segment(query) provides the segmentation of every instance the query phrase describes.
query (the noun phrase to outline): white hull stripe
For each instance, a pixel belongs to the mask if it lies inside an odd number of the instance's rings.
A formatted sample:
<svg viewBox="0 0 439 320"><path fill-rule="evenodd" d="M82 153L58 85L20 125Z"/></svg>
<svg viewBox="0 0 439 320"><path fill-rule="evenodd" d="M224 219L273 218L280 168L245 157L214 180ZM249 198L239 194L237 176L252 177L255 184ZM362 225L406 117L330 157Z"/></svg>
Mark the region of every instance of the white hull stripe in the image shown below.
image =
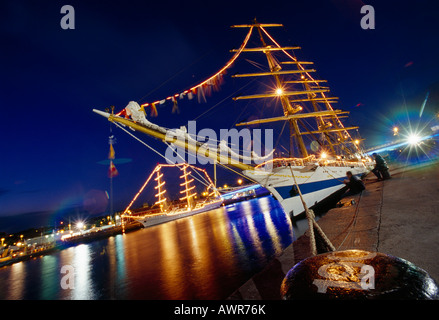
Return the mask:
<svg viewBox="0 0 439 320"><path fill-rule="evenodd" d="M301 184L299 186L300 190L303 195L325 189L340 185L343 185L343 182L336 179L329 179L320 181ZM287 186L273 187L279 194L283 199L285 199L298 196L299 195L296 190L296 186Z"/></svg>

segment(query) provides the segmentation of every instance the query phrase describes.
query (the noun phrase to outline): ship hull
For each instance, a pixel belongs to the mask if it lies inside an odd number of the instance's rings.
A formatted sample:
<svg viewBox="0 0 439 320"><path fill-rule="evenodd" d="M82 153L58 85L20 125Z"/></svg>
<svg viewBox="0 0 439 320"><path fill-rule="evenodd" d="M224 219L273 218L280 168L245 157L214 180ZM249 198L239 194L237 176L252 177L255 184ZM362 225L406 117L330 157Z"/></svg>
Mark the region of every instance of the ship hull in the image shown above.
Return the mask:
<svg viewBox="0 0 439 320"><path fill-rule="evenodd" d="M165 214L152 215L138 216L139 217L133 216L129 216L143 225L144 228L149 227L160 224L172 221L190 216L204 212L216 209L220 207L222 203L221 201L208 204L201 208L190 210L192 211L182 211L181 213Z"/></svg>
<svg viewBox="0 0 439 320"><path fill-rule="evenodd" d="M305 210L293 178L293 173L307 207L310 208L336 192L345 186L344 181L346 178L346 172L350 171L356 176L361 176L369 171L366 166L362 165L342 166L320 166L317 164L313 166L295 166L274 168L271 172L245 171L243 173L250 178L256 181L271 192L274 197L280 202L285 212L292 217L296 217Z"/></svg>

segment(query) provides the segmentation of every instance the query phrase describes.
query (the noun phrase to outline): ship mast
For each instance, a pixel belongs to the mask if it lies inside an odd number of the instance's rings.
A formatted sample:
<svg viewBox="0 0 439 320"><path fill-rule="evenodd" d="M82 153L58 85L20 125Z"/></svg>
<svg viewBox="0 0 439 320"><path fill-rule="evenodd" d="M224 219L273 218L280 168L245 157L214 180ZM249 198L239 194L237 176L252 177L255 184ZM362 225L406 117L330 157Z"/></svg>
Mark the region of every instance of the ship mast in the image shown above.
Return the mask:
<svg viewBox="0 0 439 320"><path fill-rule="evenodd" d="M153 180L157 181L157 185L154 187L157 191L156 195L154 196L158 198L155 204L158 204L160 208L160 211L163 212L166 210L166 198L164 195L166 191L165 187L164 189L165 181L162 181L163 173L161 173L160 168L156 171L156 178Z"/></svg>
<svg viewBox="0 0 439 320"><path fill-rule="evenodd" d="M243 74L238 74L231 76L238 78L272 76L275 84L274 92L234 97L234 100L270 98L279 98L283 109L283 117L256 120L237 124L237 126L276 121L288 121L290 132L290 158L294 153L294 141L296 142L300 157L308 157L308 152L303 137L305 135L311 135L312 139L317 142L321 149L325 149L334 155L341 151L348 154L355 153L345 145L351 143L359 144L359 140L353 140L347 132L359 127L344 127L338 118L338 114L347 113L332 109L331 103L337 102L337 97L326 97L325 93L330 89L319 85L327 80L315 80L310 75L315 69L305 68L314 62L300 61L293 56L287 53L287 50L297 50L301 47L280 47L264 29L266 27L274 27L283 26L279 24L260 24L255 19L251 25L235 25L234 28L252 27L257 29L262 46L258 48L245 48L242 52L264 52L268 63L269 71ZM280 51L284 52L291 60L279 62L272 54ZM313 112L301 113L304 103L311 103ZM315 118L317 130L310 128L305 118ZM297 69L289 70L284 70L281 66L293 66ZM299 79L292 80L288 77L299 75ZM274 45L267 44L267 37ZM290 86L296 86L292 91ZM324 109L318 104L324 104ZM298 90L297 85L303 88Z"/></svg>
<svg viewBox="0 0 439 320"><path fill-rule="evenodd" d="M294 156L293 155L293 136L295 136L297 140L302 157L307 157L308 153L300 132L300 130L296 119L289 120L290 136L290 157ZM275 72L279 72L282 68L276 61L273 57L270 50L265 50L264 52L267 58L270 67L270 71L272 72L276 82L277 92L278 93L283 93L283 87L284 85L281 81L278 74ZM295 113L293 108L287 96L282 94L281 94L280 98L284 113L285 116L287 116ZM262 31L260 27L257 28L262 43L264 48L268 47L263 37ZM256 24L256 18L255 21Z"/></svg>
<svg viewBox="0 0 439 320"><path fill-rule="evenodd" d="M238 97L234 100L249 98L261 98L274 96L279 96L283 108L284 116L288 116L297 112L292 106L288 98L288 95L283 93L284 84L280 77L282 75L296 73L296 70L286 71L281 71L282 68L273 56L271 52L281 50L288 50L301 49L297 47L273 48L266 43L261 29L262 25L266 27L271 26L283 26L279 24L258 24L256 18L251 26L255 27L258 31L261 43L262 43L262 48L252 48L242 50L245 52L249 52L262 51L266 56L270 70L270 72L236 75L233 77L260 76L271 75L274 77L276 85L276 92L273 94L254 96ZM293 157L293 137L297 137L296 138L300 151L302 157L307 157L308 153L305 145L296 119L289 119L290 135L290 156ZM237 25L231 27L243 27L243 25Z"/></svg>
<svg viewBox="0 0 439 320"><path fill-rule="evenodd" d="M195 188L195 185L191 186L190 185L194 180L193 178L189 180L188 181L188 177L191 173L191 171L188 171L188 165L184 164L182 169L181 170L183 171L183 175L179 177L185 181L179 185L185 188L179 192L185 194L183 195L185 196L180 198L181 201L186 200L187 202L187 209L190 211L192 208L192 199L196 194L195 192L193 193L190 192Z"/></svg>
<svg viewBox="0 0 439 320"><path fill-rule="evenodd" d="M337 97L326 96L329 88L320 85L327 81L314 79L311 75L316 70L309 67L314 62L298 61L293 52L301 47L281 47L264 28L271 27L281 27L281 24L262 24L254 20L253 24L237 25L231 27L238 28L251 28L243 44L239 49L230 50L239 54L247 52L263 53L268 63L268 68L262 72L237 74L232 75L233 78L260 77L272 77L275 86L268 92L250 95L241 95L233 98L234 100L253 99L275 99L281 102L283 110L283 116L265 119L260 119L235 124L240 126L278 121L287 121L289 126L289 149L290 157L297 156L305 158L309 155L304 139L312 140L310 147L314 153L319 152L322 157L328 155L338 159L346 156L351 159L361 156L362 152L359 146L361 139L354 139L348 131L358 129L358 127L345 127L340 119L346 116L339 116L350 112L333 109L331 104L339 102ZM160 127L146 120L144 110L135 102L131 102L126 108L131 115L131 120L120 116L102 112L98 110L92 110L105 117L110 121L133 129L174 145L194 154L201 152L202 156L214 160L214 163L219 163L237 168L241 170L254 170L253 166L242 161L233 161L231 152L224 155L217 149L205 149L203 142L189 140L188 136L180 132ZM258 30L261 47L248 48L247 44L253 30ZM314 124L307 120L315 120ZM288 65L293 67L287 70ZM296 148L299 154L295 155Z"/></svg>

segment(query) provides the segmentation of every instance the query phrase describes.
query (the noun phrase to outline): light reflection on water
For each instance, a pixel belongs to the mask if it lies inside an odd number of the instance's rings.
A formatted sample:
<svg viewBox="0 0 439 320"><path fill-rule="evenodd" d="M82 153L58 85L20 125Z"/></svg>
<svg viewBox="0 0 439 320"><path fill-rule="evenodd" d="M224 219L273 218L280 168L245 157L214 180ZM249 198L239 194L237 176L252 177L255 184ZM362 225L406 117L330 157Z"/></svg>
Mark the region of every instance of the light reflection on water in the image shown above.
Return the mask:
<svg viewBox="0 0 439 320"><path fill-rule="evenodd" d="M138 231L68 248L53 254L0 269L0 299L171 299L224 299L253 275L259 271L293 241L293 231L290 221L276 201L269 196L240 203ZM60 273L62 265L71 265L74 269L74 289L62 289L60 285L61 278L65 275Z"/></svg>
<svg viewBox="0 0 439 320"><path fill-rule="evenodd" d="M14 264L10 267L9 283L10 281L10 299L21 299L23 296L24 287L26 276L27 276L25 263L21 262ZM2 283L5 284L4 280Z"/></svg>

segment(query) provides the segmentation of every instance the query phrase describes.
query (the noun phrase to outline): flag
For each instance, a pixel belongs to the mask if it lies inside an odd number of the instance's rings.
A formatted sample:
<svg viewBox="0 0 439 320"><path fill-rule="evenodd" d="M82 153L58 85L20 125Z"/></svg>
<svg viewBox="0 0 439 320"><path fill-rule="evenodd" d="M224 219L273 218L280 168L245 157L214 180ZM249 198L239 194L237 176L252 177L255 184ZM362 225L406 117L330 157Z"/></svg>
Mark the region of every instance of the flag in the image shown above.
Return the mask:
<svg viewBox="0 0 439 320"><path fill-rule="evenodd" d="M215 77L214 76L212 83L214 91L218 92L219 90L219 76Z"/></svg>
<svg viewBox="0 0 439 320"><path fill-rule="evenodd" d="M110 149L108 157L108 159L115 159L115 151L112 144L110 144Z"/></svg>
<svg viewBox="0 0 439 320"><path fill-rule="evenodd" d="M177 113L179 114L180 112L178 106L177 100L173 97L172 98L173 104L172 113Z"/></svg>
<svg viewBox="0 0 439 320"><path fill-rule="evenodd" d="M198 93L197 95L198 99L198 103L204 102L206 103L207 101L206 100L203 86L200 86L198 89Z"/></svg>
<svg viewBox="0 0 439 320"><path fill-rule="evenodd" d="M126 112L126 109L125 108L117 114L115 115L118 116L122 116L120 117L124 116L124 118L128 119L129 117Z"/></svg>
<svg viewBox="0 0 439 320"><path fill-rule="evenodd" d="M152 103L151 106L151 111L150 116L153 117L157 117L158 115L157 109L155 103Z"/></svg>
<svg viewBox="0 0 439 320"><path fill-rule="evenodd" d="M211 96L212 88L212 84L210 80L208 83L207 81L207 85L204 85L205 89L205 95L209 97Z"/></svg>
<svg viewBox="0 0 439 320"><path fill-rule="evenodd" d="M109 178L112 178L118 175L118 172L113 162L114 161L110 161L110 165L108 173Z"/></svg>

